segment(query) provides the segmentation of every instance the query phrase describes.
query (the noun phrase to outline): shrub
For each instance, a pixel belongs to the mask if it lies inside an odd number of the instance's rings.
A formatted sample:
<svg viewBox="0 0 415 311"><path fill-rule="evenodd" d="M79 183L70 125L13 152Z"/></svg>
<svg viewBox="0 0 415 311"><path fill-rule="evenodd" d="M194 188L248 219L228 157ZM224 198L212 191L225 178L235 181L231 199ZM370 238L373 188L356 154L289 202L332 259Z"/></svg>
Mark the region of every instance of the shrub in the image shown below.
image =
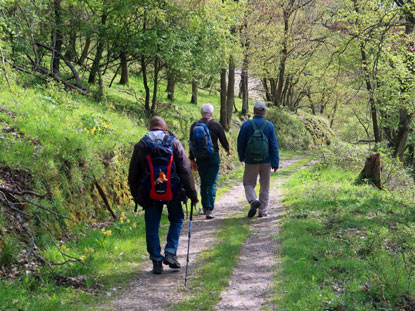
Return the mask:
<svg viewBox="0 0 415 311"><path fill-rule="evenodd" d="M276 130L279 144L280 147L292 150L308 150L313 149L318 146L326 145L330 144L334 134L330 129L327 121L321 118L303 113L299 115L285 109L275 108L269 110L267 116L269 120L273 122Z"/></svg>

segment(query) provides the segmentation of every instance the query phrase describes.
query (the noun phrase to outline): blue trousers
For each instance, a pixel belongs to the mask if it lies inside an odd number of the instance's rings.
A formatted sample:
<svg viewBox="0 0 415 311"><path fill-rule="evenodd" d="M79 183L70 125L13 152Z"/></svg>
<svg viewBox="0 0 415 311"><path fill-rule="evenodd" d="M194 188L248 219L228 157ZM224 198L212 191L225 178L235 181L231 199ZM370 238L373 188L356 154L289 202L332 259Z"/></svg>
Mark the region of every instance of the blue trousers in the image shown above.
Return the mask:
<svg viewBox="0 0 415 311"><path fill-rule="evenodd" d="M213 210L215 201L217 188L216 187L218 176L220 161L219 154L215 152L210 158L201 160L197 159L198 170L200 178L201 183L200 187L201 195L201 201L203 208L209 210Z"/></svg>
<svg viewBox="0 0 415 311"><path fill-rule="evenodd" d="M146 207L145 212L146 239L147 249L151 260L161 261L165 258L161 254L161 249L159 235L159 227L163 208L163 204L158 203L158 204ZM180 235L184 219L184 213L181 204L178 200L174 200L167 205L168 217L170 224L165 247L165 252L167 252L176 255Z"/></svg>

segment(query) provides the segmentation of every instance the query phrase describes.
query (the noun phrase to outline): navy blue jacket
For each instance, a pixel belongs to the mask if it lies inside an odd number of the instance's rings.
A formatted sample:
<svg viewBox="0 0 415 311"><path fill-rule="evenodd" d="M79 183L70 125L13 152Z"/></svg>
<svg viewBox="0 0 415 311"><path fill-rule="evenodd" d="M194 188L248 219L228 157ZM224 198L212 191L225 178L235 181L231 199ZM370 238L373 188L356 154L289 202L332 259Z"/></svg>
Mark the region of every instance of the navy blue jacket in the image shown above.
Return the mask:
<svg viewBox="0 0 415 311"><path fill-rule="evenodd" d="M266 120L261 116L254 116L253 119L258 129L261 128L265 121L268 123L263 130L264 134L268 137L269 147L269 154L266 160L260 163L271 163L272 168L279 168L279 156L278 143L275 131L274 126L271 122ZM246 148L249 138L253 135L254 131L251 121L248 120L243 123L238 136L237 144L237 148L240 162L243 161L248 164L253 164L245 160L245 154Z"/></svg>

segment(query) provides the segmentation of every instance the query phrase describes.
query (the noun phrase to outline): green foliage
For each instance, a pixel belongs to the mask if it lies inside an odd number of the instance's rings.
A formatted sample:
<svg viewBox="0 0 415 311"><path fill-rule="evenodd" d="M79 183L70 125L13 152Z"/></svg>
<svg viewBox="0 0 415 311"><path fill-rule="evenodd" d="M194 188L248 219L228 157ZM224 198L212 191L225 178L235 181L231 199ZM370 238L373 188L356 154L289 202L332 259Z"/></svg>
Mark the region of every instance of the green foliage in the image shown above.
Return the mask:
<svg viewBox="0 0 415 311"><path fill-rule="evenodd" d="M397 310L404 307L406 303L412 303L415 284L413 277L415 254L415 245L412 238L414 216L413 209L395 195L380 191L370 186L354 186L355 173L336 168L319 167L299 172L285 184L287 195L283 203L291 208L285 218L280 238L282 245L281 259L283 260L281 271L283 278L277 281L275 299L280 310L378 310L382 309Z"/></svg>
<svg viewBox="0 0 415 311"><path fill-rule="evenodd" d="M267 118L274 124L277 135L279 146L291 150L309 150L319 146L330 144L333 134L325 120L321 118L303 113L300 116L286 109L273 108L267 112Z"/></svg>

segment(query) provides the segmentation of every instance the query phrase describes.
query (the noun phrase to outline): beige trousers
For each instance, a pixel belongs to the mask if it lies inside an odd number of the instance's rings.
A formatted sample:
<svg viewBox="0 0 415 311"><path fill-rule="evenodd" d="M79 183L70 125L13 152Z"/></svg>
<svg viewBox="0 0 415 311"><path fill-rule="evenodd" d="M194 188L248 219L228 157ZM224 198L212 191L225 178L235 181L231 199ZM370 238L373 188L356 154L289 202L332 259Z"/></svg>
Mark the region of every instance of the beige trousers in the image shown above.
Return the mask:
<svg viewBox="0 0 415 311"><path fill-rule="evenodd" d="M260 189L259 194L259 200L261 204L259 210L262 212L266 212L268 207L270 182L271 163L264 163L262 164L245 164L244 174L243 179L243 183L245 191L246 198L249 203L257 199L257 195L255 189L257 183L257 179L259 175L259 178Z"/></svg>

